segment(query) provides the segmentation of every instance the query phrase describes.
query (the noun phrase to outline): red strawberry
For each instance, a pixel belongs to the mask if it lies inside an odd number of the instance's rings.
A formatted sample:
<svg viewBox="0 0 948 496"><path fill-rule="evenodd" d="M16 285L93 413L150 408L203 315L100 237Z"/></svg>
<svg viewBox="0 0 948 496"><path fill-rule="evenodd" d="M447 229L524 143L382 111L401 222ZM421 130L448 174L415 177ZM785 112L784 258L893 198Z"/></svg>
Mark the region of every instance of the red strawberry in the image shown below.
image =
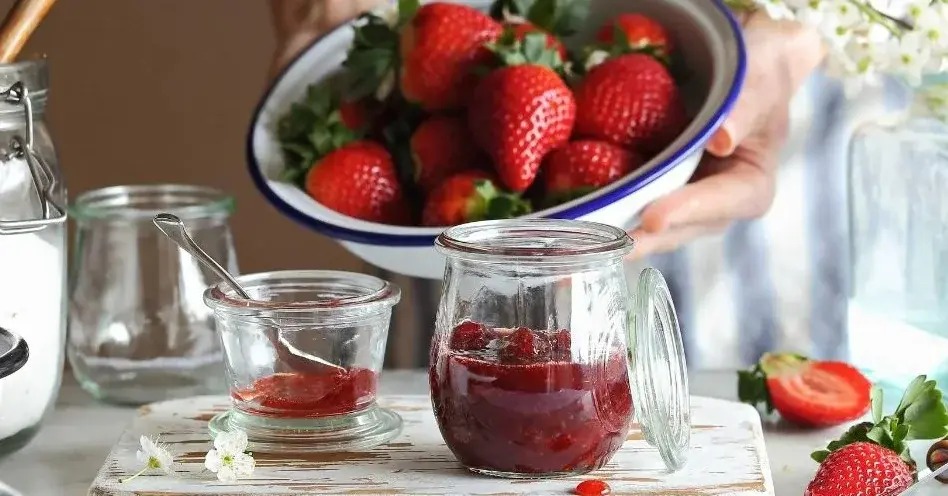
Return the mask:
<svg viewBox="0 0 948 496"><path fill-rule="evenodd" d="M557 37L527 22L509 22L505 25L512 30L516 39L523 41L528 34L537 32L546 34L547 42L547 48L556 50L559 54L562 61L568 60L568 53L565 47Z"/></svg>
<svg viewBox="0 0 948 496"><path fill-rule="evenodd" d="M495 176L489 172L477 170L469 170L451 176L434 189L428 198L422 216L422 224L426 226L451 226L480 220L508 218L529 213L530 209L529 205L517 196L502 192L497 189Z"/></svg>
<svg viewBox="0 0 948 496"><path fill-rule="evenodd" d="M383 146L369 141L357 141L331 152L312 167L305 180L305 190L314 199L326 207L345 215L366 221L401 225L408 224L410 216L391 156Z"/></svg>
<svg viewBox="0 0 948 496"><path fill-rule="evenodd" d="M479 152L473 144L465 120L451 116L434 116L422 123L415 131L411 138L410 145L415 167L416 181L425 192L430 192L447 177L457 172L474 168L480 159Z"/></svg>
<svg viewBox="0 0 948 496"><path fill-rule="evenodd" d="M899 455L893 451L877 444L866 442L857 442L845 446L831 453L821 464L816 476L807 487L804 496L894 496L900 494L914 482L913 469L901 459Z"/></svg>
<svg viewBox="0 0 948 496"><path fill-rule="evenodd" d="M624 49L654 51L654 53L666 56L670 54L673 48L670 36L663 26L654 20L641 14L621 14L613 20L603 25L598 32L596 38L598 42L608 47L614 47L619 44L625 45L617 48Z"/></svg>
<svg viewBox="0 0 948 496"><path fill-rule="evenodd" d="M871 383L857 369L843 362L831 361L813 361L799 355L766 353L752 370L739 373L739 396L742 401L753 404L765 402L769 410L776 409L786 421L804 426L821 427L837 425L860 417L869 410Z"/></svg>
<svg viewBox="0 0 948 496"><path fill-rule="evenodd" d="M559 201L567 201L607 185L632 172L644 162L635 153L607 142L595 141L575 141L549 154L544 165L544 179L546 195Z"/></svg>
<svg viewBox="0 0 948 496"><path fill-rule="evenodd" d="M484 44L495 40L504 32L501 24L478 10L464 5L440 2L433 2L421 6L401 33L400 45L402 64L400 83L402 92L407 99L429 111L449 110L462 107L477 81L474 69L493 60L490 52L483 48Z"/></svg>
<svg viewBox="0 0 948 496"><path fill-rule="evenodd" d="M375 113L373 107L369 101L356 100L354 101L344 101L340 103L339 110L341 122L349 129L353 131L359 131L367 129L372 122L372 119Z"/></svg>
<svg viewBox="0 0 948 496"><path fill-rule="evenodd" d="M468 115L470 128L476 143L489 154L504 185L517 192L525 191L533 182L543 160L548 153L568 142L576 117L576 102L570 89L551 68L530 64L503 67L487 75L477 87L472 98L478 104L471 107Z"/></svg>
<svg viewBox="0 0 948 496"><path fill-rule="evenodd" d="M657 153L671 143L683 130L687 123L685 112L677 86L665 66L649 55L641 54L629 54L610 59L593 68L576 89L577 114L575 131L578 136L608 141L620 146L629 147L647 154Z"/></svg>

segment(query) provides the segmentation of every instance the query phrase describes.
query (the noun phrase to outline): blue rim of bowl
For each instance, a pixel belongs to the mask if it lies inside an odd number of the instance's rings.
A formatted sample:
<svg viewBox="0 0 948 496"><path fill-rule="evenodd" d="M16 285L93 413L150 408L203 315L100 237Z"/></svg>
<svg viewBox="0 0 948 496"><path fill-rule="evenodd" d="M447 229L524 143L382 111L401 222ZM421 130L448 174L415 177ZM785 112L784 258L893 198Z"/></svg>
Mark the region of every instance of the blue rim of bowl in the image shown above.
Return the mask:
<svg viewBox="0 0 948 496"><path fill-rule="evenodd" d="M316 39L300 51L273 79L253 112L246 138L245 151L250 175L257 189L284 215L316 231L338 240L370 245L413 247L432 246L438 235L384 234L342 227L307 216L286 202L270 189L255 156L253 142L254 131L263 109L276 87L291 68L318 43L342 29L349 28L350 22L345 22ZM739 23L722 0L712 0L728 21L734 34L737 47L737 69L734 81L721 106L700 131L684 146L663 163L632 180L600 196L595 197L559 212L541 217L573 220L605 207L641 189L672 169L697 150L701 142L705 141L717 130L736 103L745 80L747 65L746 48Z"/></svg>

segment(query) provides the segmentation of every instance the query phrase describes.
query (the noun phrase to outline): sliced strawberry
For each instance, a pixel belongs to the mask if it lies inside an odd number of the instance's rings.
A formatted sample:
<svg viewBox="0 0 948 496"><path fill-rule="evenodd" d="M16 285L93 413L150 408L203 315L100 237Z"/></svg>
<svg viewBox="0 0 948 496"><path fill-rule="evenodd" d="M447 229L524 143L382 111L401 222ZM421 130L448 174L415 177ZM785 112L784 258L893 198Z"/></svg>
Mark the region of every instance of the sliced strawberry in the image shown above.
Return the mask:
<svg viewBox="0 0 948 496"><path fill-rule="evenodd" d="M776 409L784 419L799 425L819 427L837 425L860 417L869 410L871 382L850 364L834 361L820 362L812 361L796 355L784 354L765 354L759 363L767 379L767 387Z"/></svg>

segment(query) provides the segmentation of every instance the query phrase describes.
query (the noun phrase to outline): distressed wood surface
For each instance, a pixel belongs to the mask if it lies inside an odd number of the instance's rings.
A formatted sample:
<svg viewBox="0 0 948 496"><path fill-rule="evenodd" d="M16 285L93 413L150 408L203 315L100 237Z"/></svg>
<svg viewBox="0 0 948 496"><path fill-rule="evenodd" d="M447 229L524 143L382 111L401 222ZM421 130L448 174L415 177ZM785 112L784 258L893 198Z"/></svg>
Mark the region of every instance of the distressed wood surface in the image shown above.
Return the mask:
<svg viewBox="0 0 948 496"><path fill-rule="evenodd" d="M154 404L141 408L138 415L116 443L88 492L91 496L276 495L315 494L367 495L371 494L430 495L569 494L578 482L590 476L608 481L615 494L669 496L694 495L774 495L772 478L758 413L747 405L696 396L692 401L692 450L687 467L676 474L666 474L658 453L643 440L639 431L634 428L625 444L606 467L589 476L550 480L522 481L476 476L461 468L442 440L427 395L388 396L380 403L402 415L405 427L399 437L387 444L362 452L283 455L256 453L257 467L252 478L234 483L220 482L202 466L205 454L212 446L206 423L213 415L230 407L227 397L200 397ZM177 460L178 477L148 474L123 484L118 481L138 471L141 466L135 459L140 435L160 436L162 442L169 444Z"/></svg>

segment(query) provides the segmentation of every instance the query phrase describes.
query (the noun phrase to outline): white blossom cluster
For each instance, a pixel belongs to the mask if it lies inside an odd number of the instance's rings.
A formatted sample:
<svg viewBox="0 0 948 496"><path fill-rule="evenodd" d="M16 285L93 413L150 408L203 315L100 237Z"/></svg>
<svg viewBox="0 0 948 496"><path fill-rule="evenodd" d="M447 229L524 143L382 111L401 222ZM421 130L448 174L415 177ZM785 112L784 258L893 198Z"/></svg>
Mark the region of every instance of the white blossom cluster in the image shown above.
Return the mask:
<svg viewBox="0 0 948 496"><path fill-rule="evenodd" d="M855 95L867 84L879 84L881 75L895 75L913 87L919 87L926 75L948 71L948 0L728 0L729 4L738 8L755 7L763 9L773 18L795 20L816 29L825 39L828 50L826 68L829 74L843 81L848 95ZM948 100L948 88L925 88L935 93L931 96L934 102Z"/></svg>

